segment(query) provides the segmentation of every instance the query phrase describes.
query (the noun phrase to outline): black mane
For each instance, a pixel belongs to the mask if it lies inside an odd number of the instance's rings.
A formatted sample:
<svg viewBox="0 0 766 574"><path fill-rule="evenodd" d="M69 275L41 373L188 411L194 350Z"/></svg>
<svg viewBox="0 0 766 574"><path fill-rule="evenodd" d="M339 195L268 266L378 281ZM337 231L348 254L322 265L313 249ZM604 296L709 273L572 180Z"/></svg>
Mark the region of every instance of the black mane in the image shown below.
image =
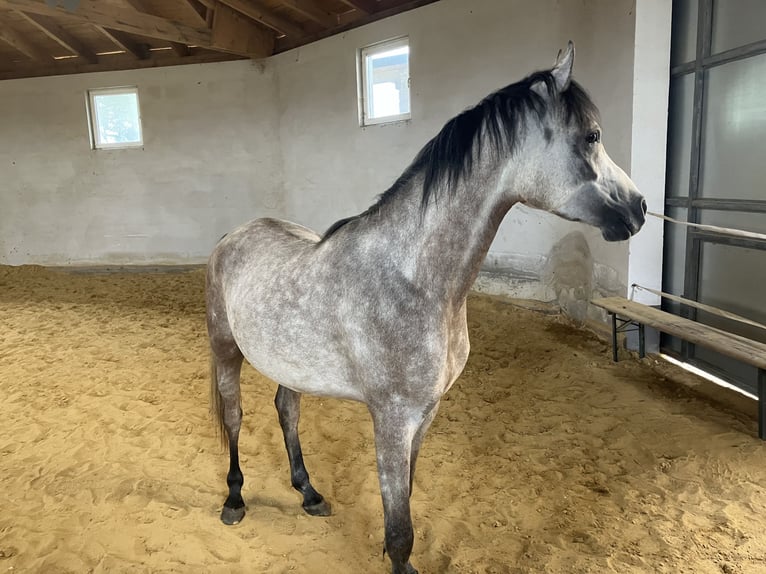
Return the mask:
<svg viewBox="0 0 766 574"><path fill-rule="evenodd" d="M489 95L475 106L464 111L447 122L440 132L423 147L414 160L390 188L381 195L376 203L362 213L336 222L324 234L322 242L349 222L375 213L412 180L415 175L422 172L424 177L420 209L425 210L431 200L438 201L437 192L443 184L449 194L453 194L459 181L472 173L474 158L481 154L482 134L486 134L497 154L513 154L519 139L525 129L526 112L532 112L541 122L549 111L550 106L547 100L531 87L535 84L542 83L553 101L559 100L567 122L576 121L578 125L585 126L599 118L598 109L583 88L572 80L567 89L559 93L550 70L534 73L519 82L507 86Z"/></svg>

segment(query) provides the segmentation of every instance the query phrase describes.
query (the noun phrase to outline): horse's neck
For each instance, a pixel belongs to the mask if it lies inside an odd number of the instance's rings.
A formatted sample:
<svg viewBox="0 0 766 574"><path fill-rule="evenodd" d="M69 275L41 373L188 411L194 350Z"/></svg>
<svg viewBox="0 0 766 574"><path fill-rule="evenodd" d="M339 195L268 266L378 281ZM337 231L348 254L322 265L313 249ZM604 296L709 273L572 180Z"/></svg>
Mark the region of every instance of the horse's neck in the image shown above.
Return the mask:
<svg viewBox="0 0 766 574"><path fill-rule="evenodd" d="M385 247L397 249L397 264L403 268L403 274L417 286L427 292L434 293L460 307L477 276L491 244L505 215L514 202L493 192L499 185L500 174L474 173L464 181L460 180L453 194L444 189L433 195L424 213L420 209L422 178L414 178L409 189L403 189L385 208L386 212L378 221L381 231L395 243L384 243Z"/></svg>

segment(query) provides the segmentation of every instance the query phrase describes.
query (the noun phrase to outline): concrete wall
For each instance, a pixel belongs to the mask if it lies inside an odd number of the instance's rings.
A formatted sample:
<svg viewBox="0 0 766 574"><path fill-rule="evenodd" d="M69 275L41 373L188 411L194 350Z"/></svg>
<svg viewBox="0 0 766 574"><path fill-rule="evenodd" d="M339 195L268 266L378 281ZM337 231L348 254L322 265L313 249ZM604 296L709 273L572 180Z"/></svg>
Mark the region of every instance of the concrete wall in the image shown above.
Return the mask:
<svg viewBox="0 0 766 574"><path fill-rule="evenodd" d="M613 158L629 172L632 149L635 22L635 0L445 0L272 58L261 64L243 62L0 82L0 263L78 264L83 263L202 263L218 237L243 220L266 215L286 217L321 230L339 218L364 210L385 190L444 122L494 89L553 63L557 50L572 38L577 46L575 77L590 91L602 112L605 145ZM628 243L606 244L595 230L518 206L509 213L489 254L486 273L477 284L487 290L537 298L571 300L574 314L591 292L625 292L628 279ZM358 127L355 54L363 45L406 34L411 44L412 120L394 126ZM137 150L90 151L85 115L85 92L88 88L133 84L139 86L146 146Z"/></svg>
<svg viewBox="0 0 766 574"><path fill-rule="evenodd" d="M0 264L34 263L47 265L137 263L183 263L204 261L218 237L248 216L277 215L284 213L281 158L274 82L270 71L252 63L235 63L6 81L0 85ZM138 85L145 144L143 148L91 151L84 107L88 88Z"/></svg>

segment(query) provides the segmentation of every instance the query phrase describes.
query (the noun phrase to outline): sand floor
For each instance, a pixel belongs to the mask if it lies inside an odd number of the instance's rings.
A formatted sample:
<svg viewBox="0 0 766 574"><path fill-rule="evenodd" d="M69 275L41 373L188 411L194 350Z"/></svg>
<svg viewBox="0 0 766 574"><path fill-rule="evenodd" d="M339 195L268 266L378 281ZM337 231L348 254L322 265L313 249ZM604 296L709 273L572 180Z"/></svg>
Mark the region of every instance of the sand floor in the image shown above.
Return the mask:
<svg viewBox="0 0 766 574"><path fill-rule="evenodd" d="M334 506L330 518L308 517L300 509L300 496L290 488L287 458L272 401L275 386L248 367L243 371L244 419L241 447L248 515L240 525L225 528L217 519L225 494L226 455L221 451L208 411L208 373L202 271L183 273L69 274L32 267L0 267L0 574L5 572L384 573L391 567L382 556L382 518L369 417L364 407L353 403L305 398L301 428L307 465L316 486ZM559 316L530 311L500 299L472 296L469 311L473 349L466 371L446 397L423 447L412 500L416 537L413 562L423 573L641 573L738 574L766 572L766 446L756 439L752 413L722 406L691 388L700 383L651 359L611 362L607 344Z"/></svg>

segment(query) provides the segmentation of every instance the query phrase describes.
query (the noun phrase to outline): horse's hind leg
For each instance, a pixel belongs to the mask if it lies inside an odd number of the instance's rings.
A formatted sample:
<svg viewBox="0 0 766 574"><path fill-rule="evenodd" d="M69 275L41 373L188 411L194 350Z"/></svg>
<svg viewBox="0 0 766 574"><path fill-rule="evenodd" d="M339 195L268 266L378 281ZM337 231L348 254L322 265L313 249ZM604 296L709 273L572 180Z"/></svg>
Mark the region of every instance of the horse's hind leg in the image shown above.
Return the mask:
<svg viewBox="0 0 766 574"><path fill-rule="evenodd" d="M277 409L290 464L292 486L304 496L302 506L306 513L316 516L329 516L331 512L330 506L318 492L314 489L309 480L309 476L304 464L298 432L298 425L300 414L301 394L279 385L275 399L275 405Z"/></svg>
<svg viewBox="0 0 766 574"><path fill-rule="evenodd" d="M227 475L228 495L221 514L221 521L228 525L236 524L241 521L245 514L245 504L241 494L244 478L239 465L238 446L238 441L242 417L240 394L240 374L243 357L238 350L235 355L223 360L214 353L212 359L213 394L215 409L224 430L228 443L230 459L229 471Z"/></svg>
<svg viewBox="0 0 766 574"><path fill-rule="evenodd" d="M228 320L221 281L225 253L217 246L208 263L206 279L206 319L211 352L211 379L210 383L211 399L211 409L221 428L222 439L228 443L230 458L229 471L227 475L228 495L221 514L221 520L228 525L237 524L245 516L245 504L241 494L244 479L239 464L238 441L242 417L240 393L240 373L244 357L235 340Z"/></svg>

